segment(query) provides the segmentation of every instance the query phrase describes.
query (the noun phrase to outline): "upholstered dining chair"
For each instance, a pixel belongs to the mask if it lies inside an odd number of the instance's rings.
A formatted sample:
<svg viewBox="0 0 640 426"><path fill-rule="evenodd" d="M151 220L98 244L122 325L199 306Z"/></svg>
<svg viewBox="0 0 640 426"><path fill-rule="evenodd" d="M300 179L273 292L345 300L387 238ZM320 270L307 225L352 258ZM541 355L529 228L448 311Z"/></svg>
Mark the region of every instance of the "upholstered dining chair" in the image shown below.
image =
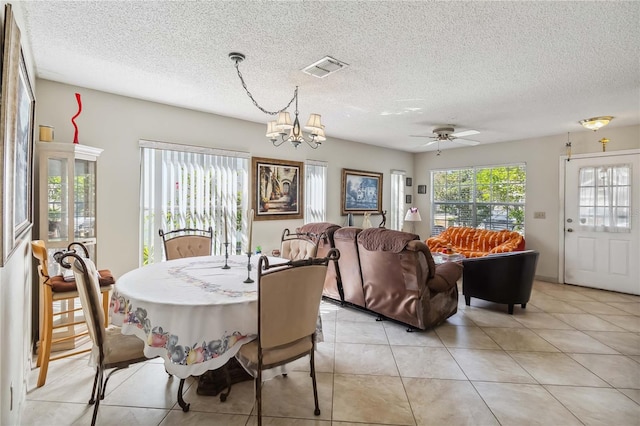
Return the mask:
<svg viewBox="0 0 640 426"><path fill-rule="evenodd" d="M325 258L312 258L288 262L284 264L270 265L267 256L260 257L258 264L258 333L257 339L242 346L236 357L246 370L254 375L258 422L258 426L262 426L262 386L263 370L281 366L309 354L315 407L314 414L320 416L314 358L315 346L316 324L328 262L339 259L339 252L333 248Z"/></svg>
<svg viewBox="0 0 640 426"><path fill-rule="evenodd" d="M203 256L207 256L211 255L212 249L212 240L213 232L211 227L205 230L186 228L165 232L161 228L158 233L163 240L166 260L190 257Z"/></svg>
<svg viewBox="0 0 640 426"><path fill-rule="evenodd" d="M298 260L316 257L318 249L317 240L320 240L314 234L306 233L292 233L286 228L282 232L281 241L280 256L290 260Z"/></svg>
<svg viewBox="0 0 640 426"><path fill-rule="evenodd" d="M79 337L85 336L89 333L83 328L75 332L76 327L84 323L84 319L76 318L76 313L82 310L81 306L75 305L75 301L79 296L74 278L67 280L61 275L50 276L48 264L48 254L46 246L43 240L33 240L31 244L33 256L38 260L38 270L41 292L41 325L39 331L39 339L37 365L40 369L37 382L37 387L43 386L46 382L49 362L87 352L91 349L83 349L75 351L66 351L60 355L50 356L54 344L73 340ZM104 326L106 327L108 319L109 301L109 294L115 281L111 272L107 269L99 270L100 278L100 291L102 295L102 308L104 315ZM87 249L82 243L74 242L68 246L67 250L81 250L82 255L88 258L89 254ZM61 337L53 338L54 330L63 330L65 329L74 330ZM57 312L54 308L54 304L64 301L66 308Z"/></svg>
<svg viewBox="0 0 640 426"><path fill-rule="evenodd" d="M133 335L123 335L119 326L104 327L105 318L101 305L99 293L99 285L96 268L90 259L84 259L74 252L56 252L54 257L62 266L73 270L86 321L89 334L93 343L90 360L91 364L96 366L96 373L89 403L94 405L91 426L95 425L100 402L104 398L107 383L111 374L132 364L148 360L144 354L144 341ZM114 369L105 377L105 371L109 369Z"/></svg>

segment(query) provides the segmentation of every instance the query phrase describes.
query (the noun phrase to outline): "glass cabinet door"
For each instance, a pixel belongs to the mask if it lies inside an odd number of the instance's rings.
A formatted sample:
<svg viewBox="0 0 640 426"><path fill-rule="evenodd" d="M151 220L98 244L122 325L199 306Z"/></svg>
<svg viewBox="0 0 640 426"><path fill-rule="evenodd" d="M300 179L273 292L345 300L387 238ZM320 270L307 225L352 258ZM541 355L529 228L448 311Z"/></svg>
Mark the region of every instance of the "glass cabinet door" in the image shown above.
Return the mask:
<svg viewBox="0 0 640 426"><path fill-rule="evenodd" d="M96 162L76 159L75 161L74 192L75 201L74 212L74 239L79 240L96 237L96 228L95 224L96 210L96 184L95 180L96 170Z"/></svg>
<svg viewBox="0 0 640 426"><path fill-rule="evenodd" d="M51 242L64 242L69 240L69 232L68 228L69 220L69 210L70 194L68 186L69 182L69 162L68 158L62 157L52 157L48 159L47 172L47 204L48 230L48 236L47 240Z"/></svg>

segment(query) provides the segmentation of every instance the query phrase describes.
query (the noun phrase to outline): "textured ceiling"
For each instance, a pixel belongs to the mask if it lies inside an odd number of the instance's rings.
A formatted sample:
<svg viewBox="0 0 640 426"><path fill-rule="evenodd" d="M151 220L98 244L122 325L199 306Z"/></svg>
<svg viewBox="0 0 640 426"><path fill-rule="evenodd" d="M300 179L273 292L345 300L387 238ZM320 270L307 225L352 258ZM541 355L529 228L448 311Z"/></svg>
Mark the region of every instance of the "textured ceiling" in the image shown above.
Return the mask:
<svg viewBox="0 0 640 426"><path fill-rule="evenodd" d="M577 120L599 115L614 115L611 127L640 124L640 2L502 2L238 1L86 2L24 1L13 4L24 16L23 34L31 45L37 77L113 93L263 123L270 118L253 106L243 90L228 52L239 51L248 57L240 66L250 91L261 105L270 111L282 108L291 98L295 85L299 85L299 108L302 121L312 112L321 113L328 138L335 137L414 152L437 149L420 146L429 141L408 135L431 134L432 128L451 123L458 131L474 129L481 133L468 138L486 144L583 130ZM327 55L348 63L349 67L321 80L299 70ZM441 149L461 146L442 142Z"/></svg>

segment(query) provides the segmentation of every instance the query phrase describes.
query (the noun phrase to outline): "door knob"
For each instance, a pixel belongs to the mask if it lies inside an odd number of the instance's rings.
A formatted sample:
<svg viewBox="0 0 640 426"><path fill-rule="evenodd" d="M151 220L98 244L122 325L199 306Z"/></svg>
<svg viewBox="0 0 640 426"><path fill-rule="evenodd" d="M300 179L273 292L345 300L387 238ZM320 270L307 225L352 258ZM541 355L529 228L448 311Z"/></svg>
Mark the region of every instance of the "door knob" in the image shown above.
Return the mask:
<svg viewBox="0 0 640 426"><path fill-rule="evenodd" d="M568 228L567 231L568 232L573 232L573 229L572 228Z"/></svg>

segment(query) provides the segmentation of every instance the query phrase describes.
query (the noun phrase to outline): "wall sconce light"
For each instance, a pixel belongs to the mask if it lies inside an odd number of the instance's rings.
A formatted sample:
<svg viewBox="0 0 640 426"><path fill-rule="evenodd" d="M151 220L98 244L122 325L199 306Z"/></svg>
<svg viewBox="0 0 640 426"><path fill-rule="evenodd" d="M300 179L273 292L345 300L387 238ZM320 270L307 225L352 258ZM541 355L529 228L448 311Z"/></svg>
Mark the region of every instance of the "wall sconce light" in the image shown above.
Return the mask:
<svg viewBox="0 0 640 426"><path fill-rule="evenodd" d="M611 141L610 140L606 138L603 138L598 141L599 142L602 144L602 151L605 152L606 150L606 144Z"/></svg>

